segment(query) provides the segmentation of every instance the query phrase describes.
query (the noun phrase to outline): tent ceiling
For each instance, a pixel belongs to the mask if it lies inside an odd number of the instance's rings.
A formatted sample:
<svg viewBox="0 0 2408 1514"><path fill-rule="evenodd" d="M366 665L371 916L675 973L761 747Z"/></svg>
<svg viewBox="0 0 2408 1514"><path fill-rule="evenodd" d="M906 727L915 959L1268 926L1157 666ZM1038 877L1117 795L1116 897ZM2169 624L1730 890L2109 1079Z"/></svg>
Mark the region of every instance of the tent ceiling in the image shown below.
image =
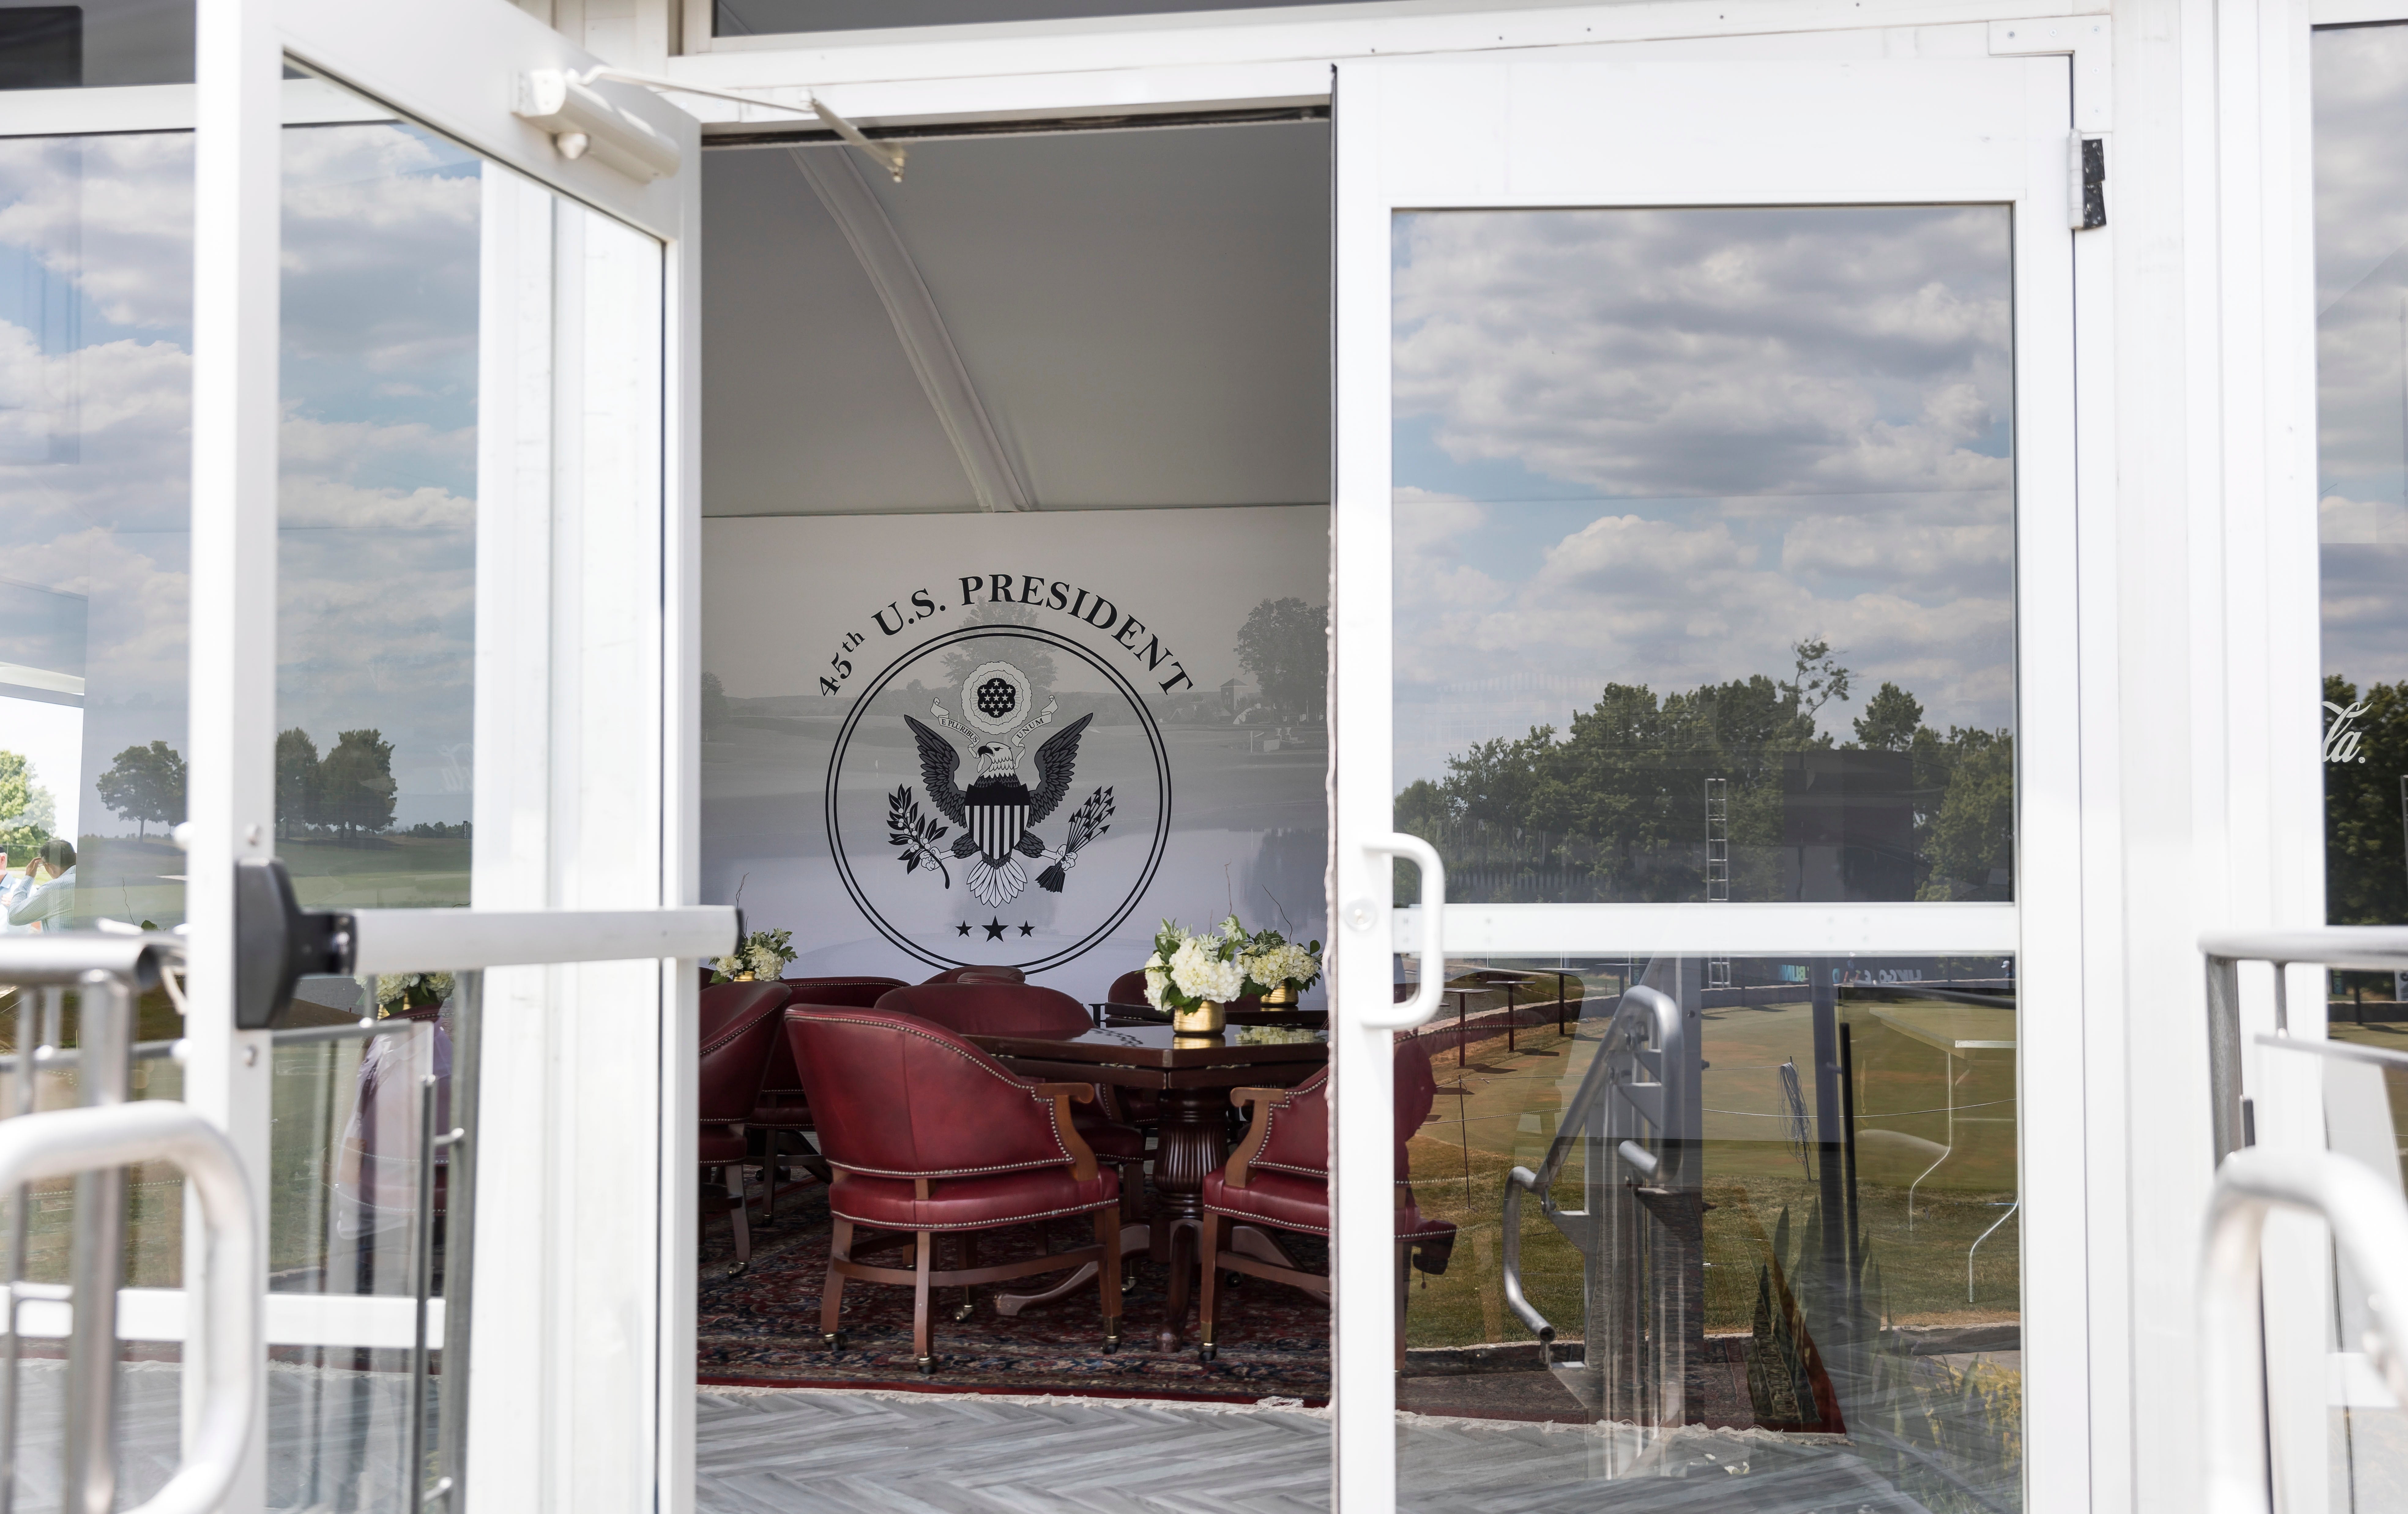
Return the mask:
<svg viewBox="0 0 2408 1514"><path fill-rule="evenodd" d="M865 174L914 261L1007 454L1041 510L1304 503L1326 500L1328 482L1328 128L1308 123L917 143L903 184ZM975 510L969 483L870 281L791 155L830 148L714 150L704 156L703 483L707 515Z"/></svg>

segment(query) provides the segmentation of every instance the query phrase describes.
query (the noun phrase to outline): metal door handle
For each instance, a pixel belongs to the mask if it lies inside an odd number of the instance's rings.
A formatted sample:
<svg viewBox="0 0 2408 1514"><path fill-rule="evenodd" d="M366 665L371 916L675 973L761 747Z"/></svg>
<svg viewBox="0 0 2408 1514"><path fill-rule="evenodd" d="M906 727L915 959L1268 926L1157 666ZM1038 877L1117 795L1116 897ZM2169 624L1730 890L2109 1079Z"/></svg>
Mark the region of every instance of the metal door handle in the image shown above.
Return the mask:
<svg viewBox="0 0 2408 1514"><path fill-rule="evenodd" d="M254 1236L252 1203L236 1153L220 1131L182 1103L156 1101L30 1114L0 1121L0 1193L43 1179L162 1160L177 1164L199 1197L206 1235L201 1371L205 1391L197 1432L173 1475L155 1496L126 1514L210 1514L229 1492L246 1453L263 1370L258 1293L264 1285ZM79 1281L79 1288L116 1286L116 1278Z"/></svg>
<svg viewBox="0 0 2408 1514"><path fill-rule="evenodd" d="M1440 1005L1445 988L1442 924L1445 894L1443 865L1434 848L1423 839L1404 833L1393 833L1365 842L1364 849L1369 858L1402 856L1415 862L1419 872L1419 950L1422 975L1413 997L1408 1002L1361 1014L1356 1022L1365 1028L1379 1030L1408 1029L1426 1021Z"/></svg>

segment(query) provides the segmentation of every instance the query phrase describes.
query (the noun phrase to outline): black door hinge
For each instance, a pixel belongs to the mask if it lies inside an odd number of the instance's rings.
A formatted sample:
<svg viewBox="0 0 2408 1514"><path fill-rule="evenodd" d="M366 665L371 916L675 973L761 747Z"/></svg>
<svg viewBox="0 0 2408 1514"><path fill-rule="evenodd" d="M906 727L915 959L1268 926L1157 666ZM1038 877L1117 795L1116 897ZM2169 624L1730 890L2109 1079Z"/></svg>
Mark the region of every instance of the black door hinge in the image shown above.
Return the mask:
<svg viewBox="0 0 2408 1514"><path fill-rule="evenodd" d="M2070 187L2069 220L2072 230L2102 229L2107 223L2105 195L2106 171L2104 137L2075 134L2072 139Z"/></svg>
<svg viewBox="0 0 2408 1514"><path fill-rule="evenodd" d="M303 912L284 864L273 858L238 858L236 878L236 1023L238 1030L272 1030L290 1009L299 979L305 975L349 974L355 959L355 921L349 912Z"/></svg>

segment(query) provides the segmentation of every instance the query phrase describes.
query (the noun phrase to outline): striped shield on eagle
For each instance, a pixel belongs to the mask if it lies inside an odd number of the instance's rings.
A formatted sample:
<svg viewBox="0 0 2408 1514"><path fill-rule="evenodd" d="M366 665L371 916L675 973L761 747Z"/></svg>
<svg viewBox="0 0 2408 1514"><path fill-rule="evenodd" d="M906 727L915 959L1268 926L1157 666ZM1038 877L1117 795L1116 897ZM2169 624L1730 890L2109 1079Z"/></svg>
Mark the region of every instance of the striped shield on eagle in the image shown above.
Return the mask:
<svg viewBox="0 0 2408 1514"><path fill-rule="evenodd" d="M1020 895L1029 881L1028 864L1042 864L1037 882L1048 891L1059 892L1080 849L1109 829L1111 802L1109 789L1100 789L1072 818L1070 834L1060 847L1050 848L1030 829L1059 808L1073 780L1081 739L1095 716L1083 714L1041 744L1037 751L1038 783L1032 790L1018 771L1018 743L999 735L978 743L979 772L966 790L957 782L962 754L953 741L914 717L904 717L916 743L924 781L934 808L964 830L949 848L953 858L966 860L965 882L981 901L998 906ZM907 835L897 845L919 846ZM917 850L907 852L907 860L917 858Z"/></svg>

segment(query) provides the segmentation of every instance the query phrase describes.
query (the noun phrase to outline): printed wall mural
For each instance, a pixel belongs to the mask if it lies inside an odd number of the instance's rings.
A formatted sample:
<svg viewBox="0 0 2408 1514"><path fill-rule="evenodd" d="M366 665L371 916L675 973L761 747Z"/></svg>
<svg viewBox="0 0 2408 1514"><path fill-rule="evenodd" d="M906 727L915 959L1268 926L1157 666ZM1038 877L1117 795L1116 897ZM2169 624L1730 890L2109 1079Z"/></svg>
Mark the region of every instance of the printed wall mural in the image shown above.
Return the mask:
<svg viewBox="0 0 2408 1514"><path fill-rule="evenodd" d="M1143 960L1161 917L1201 925L1233 913L1301 940L1325 937L1326 512L1318 506L1040 514L714 519L704 523L703 899L742 902L751 925L792 930L796 975L881 973L913 981L953 965L1007 964L1087 1001Z"/></svg>

